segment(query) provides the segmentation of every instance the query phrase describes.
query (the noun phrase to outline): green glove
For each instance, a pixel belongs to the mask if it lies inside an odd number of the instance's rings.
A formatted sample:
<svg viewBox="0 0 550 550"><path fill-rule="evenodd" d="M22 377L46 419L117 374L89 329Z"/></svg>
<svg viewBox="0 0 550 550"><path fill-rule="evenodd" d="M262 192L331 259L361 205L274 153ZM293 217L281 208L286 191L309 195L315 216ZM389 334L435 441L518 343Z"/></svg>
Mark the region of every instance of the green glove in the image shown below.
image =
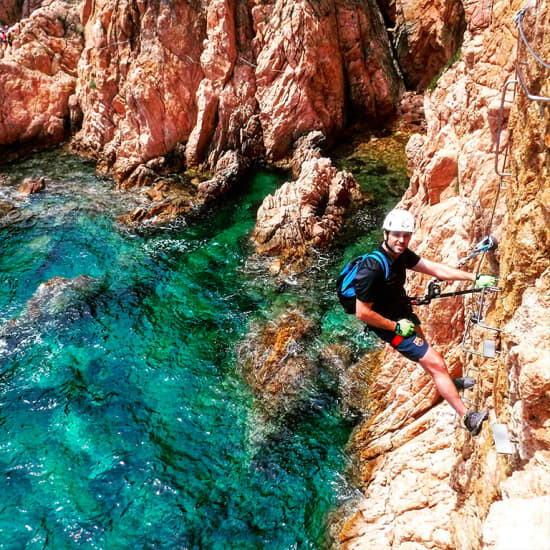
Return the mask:
<svg viewBox="0 0 550 550"><path fill-rule="evenodd" d="M475 284L475 288L481 288L495 286L497 281L496 277L489 275L477 275L476 277Z"/></svg>
<svg viewBox="0 0 550 550"><path fill-rule="evenodd" d="M408 337L412 335L414 331L414 323L407 319L402 319L397 322L395 333L399 335L404 337Z"/></svg>

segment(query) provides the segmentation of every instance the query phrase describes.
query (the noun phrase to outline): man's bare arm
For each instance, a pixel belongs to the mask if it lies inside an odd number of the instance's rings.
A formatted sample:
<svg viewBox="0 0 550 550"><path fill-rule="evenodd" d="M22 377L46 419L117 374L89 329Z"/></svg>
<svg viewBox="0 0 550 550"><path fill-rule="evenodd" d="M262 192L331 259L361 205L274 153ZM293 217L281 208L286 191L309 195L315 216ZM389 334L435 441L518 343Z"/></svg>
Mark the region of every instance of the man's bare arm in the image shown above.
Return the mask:
<svg viewBox="0 0 550 550"><path fill-rule="evenodd" d="M356 299L356 317L373 327L390 331L395 333L397 324L372 310L373 303L366 303Z"/></svg>
<svg viewBox="0 0 550 550"><path fill-rule="evenodd" d="M455 268L436 262L424 259L421 259L411 270L433 276L441 280L458 280L475 281L475 275L471 273Z"/></svg>

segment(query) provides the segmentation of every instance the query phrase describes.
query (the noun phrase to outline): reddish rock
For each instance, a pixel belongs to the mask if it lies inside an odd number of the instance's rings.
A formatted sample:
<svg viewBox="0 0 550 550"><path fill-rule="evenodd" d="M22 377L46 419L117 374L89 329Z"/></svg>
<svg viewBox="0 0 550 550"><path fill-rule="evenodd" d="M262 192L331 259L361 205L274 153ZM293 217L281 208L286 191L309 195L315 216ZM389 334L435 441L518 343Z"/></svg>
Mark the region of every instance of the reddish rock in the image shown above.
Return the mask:
<svg viewBox="0 0 550 550"><path fill-rule="evenodd" d="M413 92L404 92L400 98L398 106L398 119L406 122L411 126L425 127L424 96L421 94Z"/></svg>
<svg viewBox="0 0 550 550"><path fill-rule="evenodd" d="M140 165L166 155L183 142L187 141L195 123L196 114L195 95L203 74L199 61L204 33L204 17L198 3L153 1L146 4L116 3L110 0L97 2L86 1L82 6L82 19L85 26L86 49L79 62L77 96L83 114L82 129L72 141L75 151L97 158L99 169L114 173L115 178L126 186L150 184L157 175L152 169L133 174Z"/></svg>
<svg viewBox="0 0 550 550"><path fill-rule="evenodd" d="M379 124L386 118L394 114L396 105L403 90L403 84L397 73L392 52L388 47L389 39L382 17L374 2L350 2L346 0L335 0L339 42L342 55L345 78L347 85L351 110L357 114L358 118L374 121Z"/></svg>
<svg viewBox="0 0 550 550"><path fill-rule="evenodd" d="M46 177L41 177L39 178L26 178L18 188L18 192L25 195L35 194L45 189L46 185Z"/></svg>
<svg viewBox="0 0 550 550"><path fill-rule="evenodd" d="M342 549L379 548L500 548L532 541L534 548L545 548L550 515L536 512L548 504L550 350L546 335L550 329L550 285L548 191L550 152L544 145L549 126L548 113L537 108L519 91L513 104L505 108L507 131L500 146L510 145L508 168L514 175L501 183L494 170L495 120L503 83L512 75L517 30L511 19L523 3L507 3L493 3L493 18L490 27L474 26L465 35L461 61L452 66L425 100L427 134L414 136L407 145L411 183L400 205L414 212L419 223L410 247L425 258L456 265L480 239L489 232L499 240L499 250L486 256L479 270L498 274L501 291L484 300L485 323L503 330L499 333L478 327L469 332L467 344L479 352L483 339L493 339L500 353L494 358L477 357L460 349L466 320L478 307L473 299L436 300L427 308L417 308L428 339L445 358L453 375L470 368L478 382L468 396L478 409L489 409L489 422L475 439L453 425L451 408L445 402L433 408L438 399L430 380L421 369L386 346L374 372L369 397L372 415L353 436L366 497L342 533ZM536 3L524 26L542 58L550 60L550 14L548 0ZM489 423L505 423L517 453L509 457L496 453ZM530 64L531 86L549 95L547 69ZM422 293L426 278L416 275L409 277L408 286L410 295ZM479 265L473 260L464 267L472 272ZM444 290L462 287L460 282Z"/></svg>
<svg viewBox="0 0 550 550"><path fill-rule="evenodd" d="M492 20L493 2L492 0L463 0L465 16L469 30L474 31L477 29L482 29L489 26Z"/></svg>
<svg viewBox="0 0 550 550"><path fill-rule="evenodd" d="M420 0L402 0L398 2L391 0L379 0L389 24L393 24L393 29L390 30L398 63L403 74L408 88L422 91L443 68L460 45L465 27L464 9L460 0L438 0L427 2Z"/></svg>
<svg viewBox="0 0 550 550"><path fill-rule="evenodd" d="M305 318L303 312L296 310L287 313L272 321L266 326L253 328L247 340L240 346L239 356L244 376L262 403L265 412L271 415L286 413L299 398L304 386L316 370L315 362L307 355L307 342L314 328L313 323Z"/></svg>
<svg viewBox="0 0 550 550"><path fill-rule="evenodd" d="M234 65L237 53L235 39L234 6L234 0L211 0L208 6L205 45L200 58L201 66L204 76L197 92L197 103L198 107L197 122L189 138L186 150L187 161L189 166L195 166L202 160L205 148L211 140L215 125L220 95L226 82L230 76Z"/></svg>
<svg viewBox="0 0 550 550"><path fill-rule="evenodd" d="M340 172L332 166L330 159L323 158L317 150L298 148L294 156L293 165L299 165L301 169L298 179L284 184L272 195L267 196L258 211L256 225L252 237L258 253L265 255L278 255L293 263L299 262L310 253L312 248L323 248L330 244L343 226L344 216L352 202L359 203L362 199L358 184L348 172Z"/></svg>
<svg viewBox="0 0 550 550"><path fill-rule="evenodd" d="M30 16L19 25L20 34L12 50L18 54L5 55L1 81L13 119L0 130L1 144L57 142L69 131L77 131L72 143L74 151L97 159L99 171L112 173L122 187L149 185L169 166L172 152L184 143L187 165L212 169L227 151L234 151L247 161L266 155L273 160L285 156L295 140L313 130L319 130L330 140L346 123L347 112L378 124L393 114L402 86L393 64L391 50L381 17L374 4L344 0L244 2L232 0L211 0L202 3L179 0L168 3L158 0L146 3L117 2L113 0L85 1L80 6L81 23L76 17L75 7L68 8L58 0L38 8L36 3L27 2L25 12ZM40 33L48 39L35 40L31 25L40 25Z"/></svg>
<svg viewBox="0 0 550 550"><path fill-rule="evenodd" d="M0 121L0 145L8 146L12 144L33 146L57 143L66 136L69 116L69 98L74 93L76 82L76 67L83 45L77 7L61 0L57 0L36 10L26 19L14 27L15 39L0 61L0 95L3 99L4 116Z"/></svg>
<svg viewBox="0 0 550 550"><path fill-rule="evenodd" d="M21 13L21 0L4 0L0 5L0 21L3 25L6 24L11 26L20 19Z"/></svg>

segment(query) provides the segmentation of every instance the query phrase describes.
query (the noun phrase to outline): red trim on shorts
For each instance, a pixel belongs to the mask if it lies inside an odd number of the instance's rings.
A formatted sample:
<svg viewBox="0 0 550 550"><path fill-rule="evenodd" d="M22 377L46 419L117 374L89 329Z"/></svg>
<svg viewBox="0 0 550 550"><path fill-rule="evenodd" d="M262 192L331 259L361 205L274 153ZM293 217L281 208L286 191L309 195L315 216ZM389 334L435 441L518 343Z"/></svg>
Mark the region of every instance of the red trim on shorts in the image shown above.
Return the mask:
<svg viewBox="0 0 550 550"><path fill-rule="evenodd" d="M400 335L396 334L390 343L394 348L397 348L399 345L404 339L404 337Z"/></svg>

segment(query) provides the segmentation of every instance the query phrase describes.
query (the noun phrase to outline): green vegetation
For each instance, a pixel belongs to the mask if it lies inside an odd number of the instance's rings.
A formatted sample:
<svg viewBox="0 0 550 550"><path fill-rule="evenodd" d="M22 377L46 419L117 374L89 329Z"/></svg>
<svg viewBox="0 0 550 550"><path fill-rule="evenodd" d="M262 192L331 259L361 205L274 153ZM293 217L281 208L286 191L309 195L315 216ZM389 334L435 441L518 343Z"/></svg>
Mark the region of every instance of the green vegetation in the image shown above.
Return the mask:
<svg viewBox="0 0 550 550"><path fill-rule="evenodd" d="M428 86L426 91L432 92L437 86L437 84L442 75L457 61L461 59L461 47L459 47L454 53L449 60L441 70L432 80Z"/></svg>

